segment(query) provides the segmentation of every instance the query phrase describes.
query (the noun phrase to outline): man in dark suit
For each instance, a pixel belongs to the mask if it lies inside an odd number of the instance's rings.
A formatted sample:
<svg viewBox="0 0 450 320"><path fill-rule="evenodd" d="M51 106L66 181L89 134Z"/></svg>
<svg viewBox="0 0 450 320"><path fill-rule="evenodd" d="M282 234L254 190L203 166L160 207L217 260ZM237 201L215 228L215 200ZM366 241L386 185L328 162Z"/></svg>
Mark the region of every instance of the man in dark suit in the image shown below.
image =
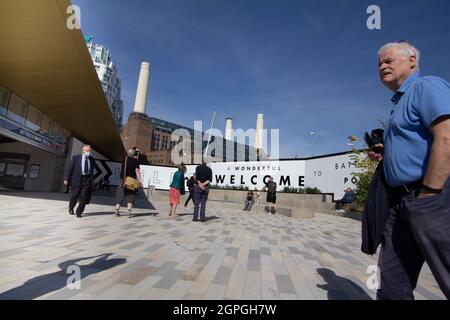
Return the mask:
<svg viewBox="0 0 450 320"><path fill-rule="evenodd" d="M94 164L94 160L91 156L91 148L89 145L85 145L82 149L82 154L73 156L69 165L65 173L64 186L71 186L72 194L69 205L69 213L73 216L76 203L80 201L76 211L77 218L81 218L86 205L89 201L91 190L93 184Z"/></svg>

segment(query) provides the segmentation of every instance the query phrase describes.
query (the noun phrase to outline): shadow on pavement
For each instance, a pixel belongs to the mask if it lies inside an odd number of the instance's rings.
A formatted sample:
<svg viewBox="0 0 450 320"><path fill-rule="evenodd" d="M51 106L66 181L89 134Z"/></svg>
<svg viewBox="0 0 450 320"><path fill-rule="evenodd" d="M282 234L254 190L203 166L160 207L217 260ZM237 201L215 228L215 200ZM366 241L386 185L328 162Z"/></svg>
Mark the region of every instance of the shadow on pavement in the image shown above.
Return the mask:
<svg viewBox="0 0 450 320"><path fill-rule="evenodd" d="M68 272L68 267L75 265L80 268L80 280L92 274L98 273L115 267L119 265L124 264L127 260L124 258L107 259L113 254L109 253L96 256L80 258L66 261L59 264L60 271L36 277L27 281L22 285L4 292L0 294L0 300L31 300L52 292L65 288L67 285L68 279L75 273L71 272ZM78 265L77 263L84 260L92 259L97 258L95 261L87 265ZM73 283L70 280L69 283Z"/></svg>
<svg viewBox="0 0 450 320"><path fill-rule="evenodd" d="M220 218L216 216L212 215L214 216L208 216L206 217L206 221L219 220Z"/></svg>
<svg viewBox="0 0 450 320"><path fill-rule="evenodd" d="M111 210L111 213L110 211L104 212L106 211L100 212L84 212L83 215L83 219L84 217L95 216L109 216L113 217L114 215L114 210ZM157 212L132 212L132 213L134 217L149 216L156 216L160 214ZM126 209L125 211L121 213L120 217L127 217Z"/></svg>
<svg viewBox="0 0 450 320"><path fill-rule="evenodd" d="M69 202L70 194L61 193L41 192L37 192L14 190L8 190L2 189L0 191L0 195L4 195L18 197L47 200L64 201ZM112 195L103 195L93 193L90 204L104 205L111 206L113 212L113 207L115 203L115 197ZM149 209L154 210L156 209L150 201L146 197L144 192L140 190L137 197L135 202L134 207L138 209ZM87 205L87 209L90 207ZM125 204L125 201L122 202Z"/></svg>
<svg viewBox="0 0 450 320"><path fill-rule="evenodd" d="M177 216L193 216L193 213L177 213Z"/></svg>
<svg viewBox="0 0 450 320"><path fill-rule="evenodd" d="M326 284L318 284L317 287L327 291L328 299L331 300L346 300L350 299L355 300L373 300L359 285L352 281L346 278L336 275L334 271L326 268L318 268L317 271L323 278Z"/></svg>

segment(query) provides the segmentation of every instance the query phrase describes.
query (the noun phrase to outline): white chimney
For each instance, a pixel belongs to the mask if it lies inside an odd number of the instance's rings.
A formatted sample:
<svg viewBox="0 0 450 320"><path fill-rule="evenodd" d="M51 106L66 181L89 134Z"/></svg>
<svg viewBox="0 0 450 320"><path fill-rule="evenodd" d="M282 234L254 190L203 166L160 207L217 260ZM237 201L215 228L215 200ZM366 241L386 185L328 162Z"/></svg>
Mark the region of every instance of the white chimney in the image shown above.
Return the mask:
<svg viewBox="0 0 450 320"><path fill-rule="evenodd" d="M226 122L225 139L230 141L233 140L233 120L232 118L228 118L227 117Z"/></svg>
<svg viewBox="0 0 450 320"><path fill-rule="evenodd" d="M147 97L149 80L150 72L150 64L147 62L142 62L139 77L136 95L134 108L134 112L141 113L145 114L146 112Z"/></svg>
<svg viewBox="0 0 450 320"><path fill-rule="evenodd" d="M264 114L260 113L257 115L256 130L255 143L255 147L258 151L259 150L263 149L263 140L264 120L263 115Z"/></svg>

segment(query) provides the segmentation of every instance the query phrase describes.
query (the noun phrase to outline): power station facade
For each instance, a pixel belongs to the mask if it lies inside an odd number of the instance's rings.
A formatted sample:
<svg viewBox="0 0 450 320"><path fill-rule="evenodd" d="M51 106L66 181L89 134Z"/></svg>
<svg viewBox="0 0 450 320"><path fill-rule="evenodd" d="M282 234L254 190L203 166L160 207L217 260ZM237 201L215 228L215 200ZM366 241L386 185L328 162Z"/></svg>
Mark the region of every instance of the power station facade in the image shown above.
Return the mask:
<svg viewBox="0 0 450 320"><path fill-rule="evenodd" d="M142 62L140 68L135 99L134 110L129 116L127 123L122 127L121 134L122 140L126 149L137 147L140 152L142 164L166 165L171 166L176 165L173 158L173 151L176 145L182 140L174 138L174 132L178 130L184 130L190 137L191 143L181 154L182 162L188 164L197 164L204 161L211 162L240 161L246 161L257 160L258 148L249 146L233 140L232 118L227 118L226 123L225 137L217 136L213 136L209 139L208 134L203 131L199 132L187 127L161 119L147 116L147 112L148 91L151 77L151 65L147 62ZM262 113L258 117L258 124L261 135L260 141L262 149L262 134L263 130ZM215 148L208 149L208 154L204 155L208 143L208 139ZM201 145L196 148L196 143Z"/></svg>

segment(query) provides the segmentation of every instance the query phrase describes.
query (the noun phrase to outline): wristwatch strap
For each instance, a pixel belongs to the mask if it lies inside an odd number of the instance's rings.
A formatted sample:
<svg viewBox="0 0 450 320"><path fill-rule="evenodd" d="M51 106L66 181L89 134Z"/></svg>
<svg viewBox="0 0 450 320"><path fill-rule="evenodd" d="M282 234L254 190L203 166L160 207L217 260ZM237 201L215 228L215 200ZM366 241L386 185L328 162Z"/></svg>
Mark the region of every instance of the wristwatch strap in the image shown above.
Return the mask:
<svg viewBox="0 0 450 320"><path fill-rule="evenodd" d="M438 194L440 194L442 191L442 189L438 189L432 188L423 184L421 185L421 189L429 193Z"/></svg>

